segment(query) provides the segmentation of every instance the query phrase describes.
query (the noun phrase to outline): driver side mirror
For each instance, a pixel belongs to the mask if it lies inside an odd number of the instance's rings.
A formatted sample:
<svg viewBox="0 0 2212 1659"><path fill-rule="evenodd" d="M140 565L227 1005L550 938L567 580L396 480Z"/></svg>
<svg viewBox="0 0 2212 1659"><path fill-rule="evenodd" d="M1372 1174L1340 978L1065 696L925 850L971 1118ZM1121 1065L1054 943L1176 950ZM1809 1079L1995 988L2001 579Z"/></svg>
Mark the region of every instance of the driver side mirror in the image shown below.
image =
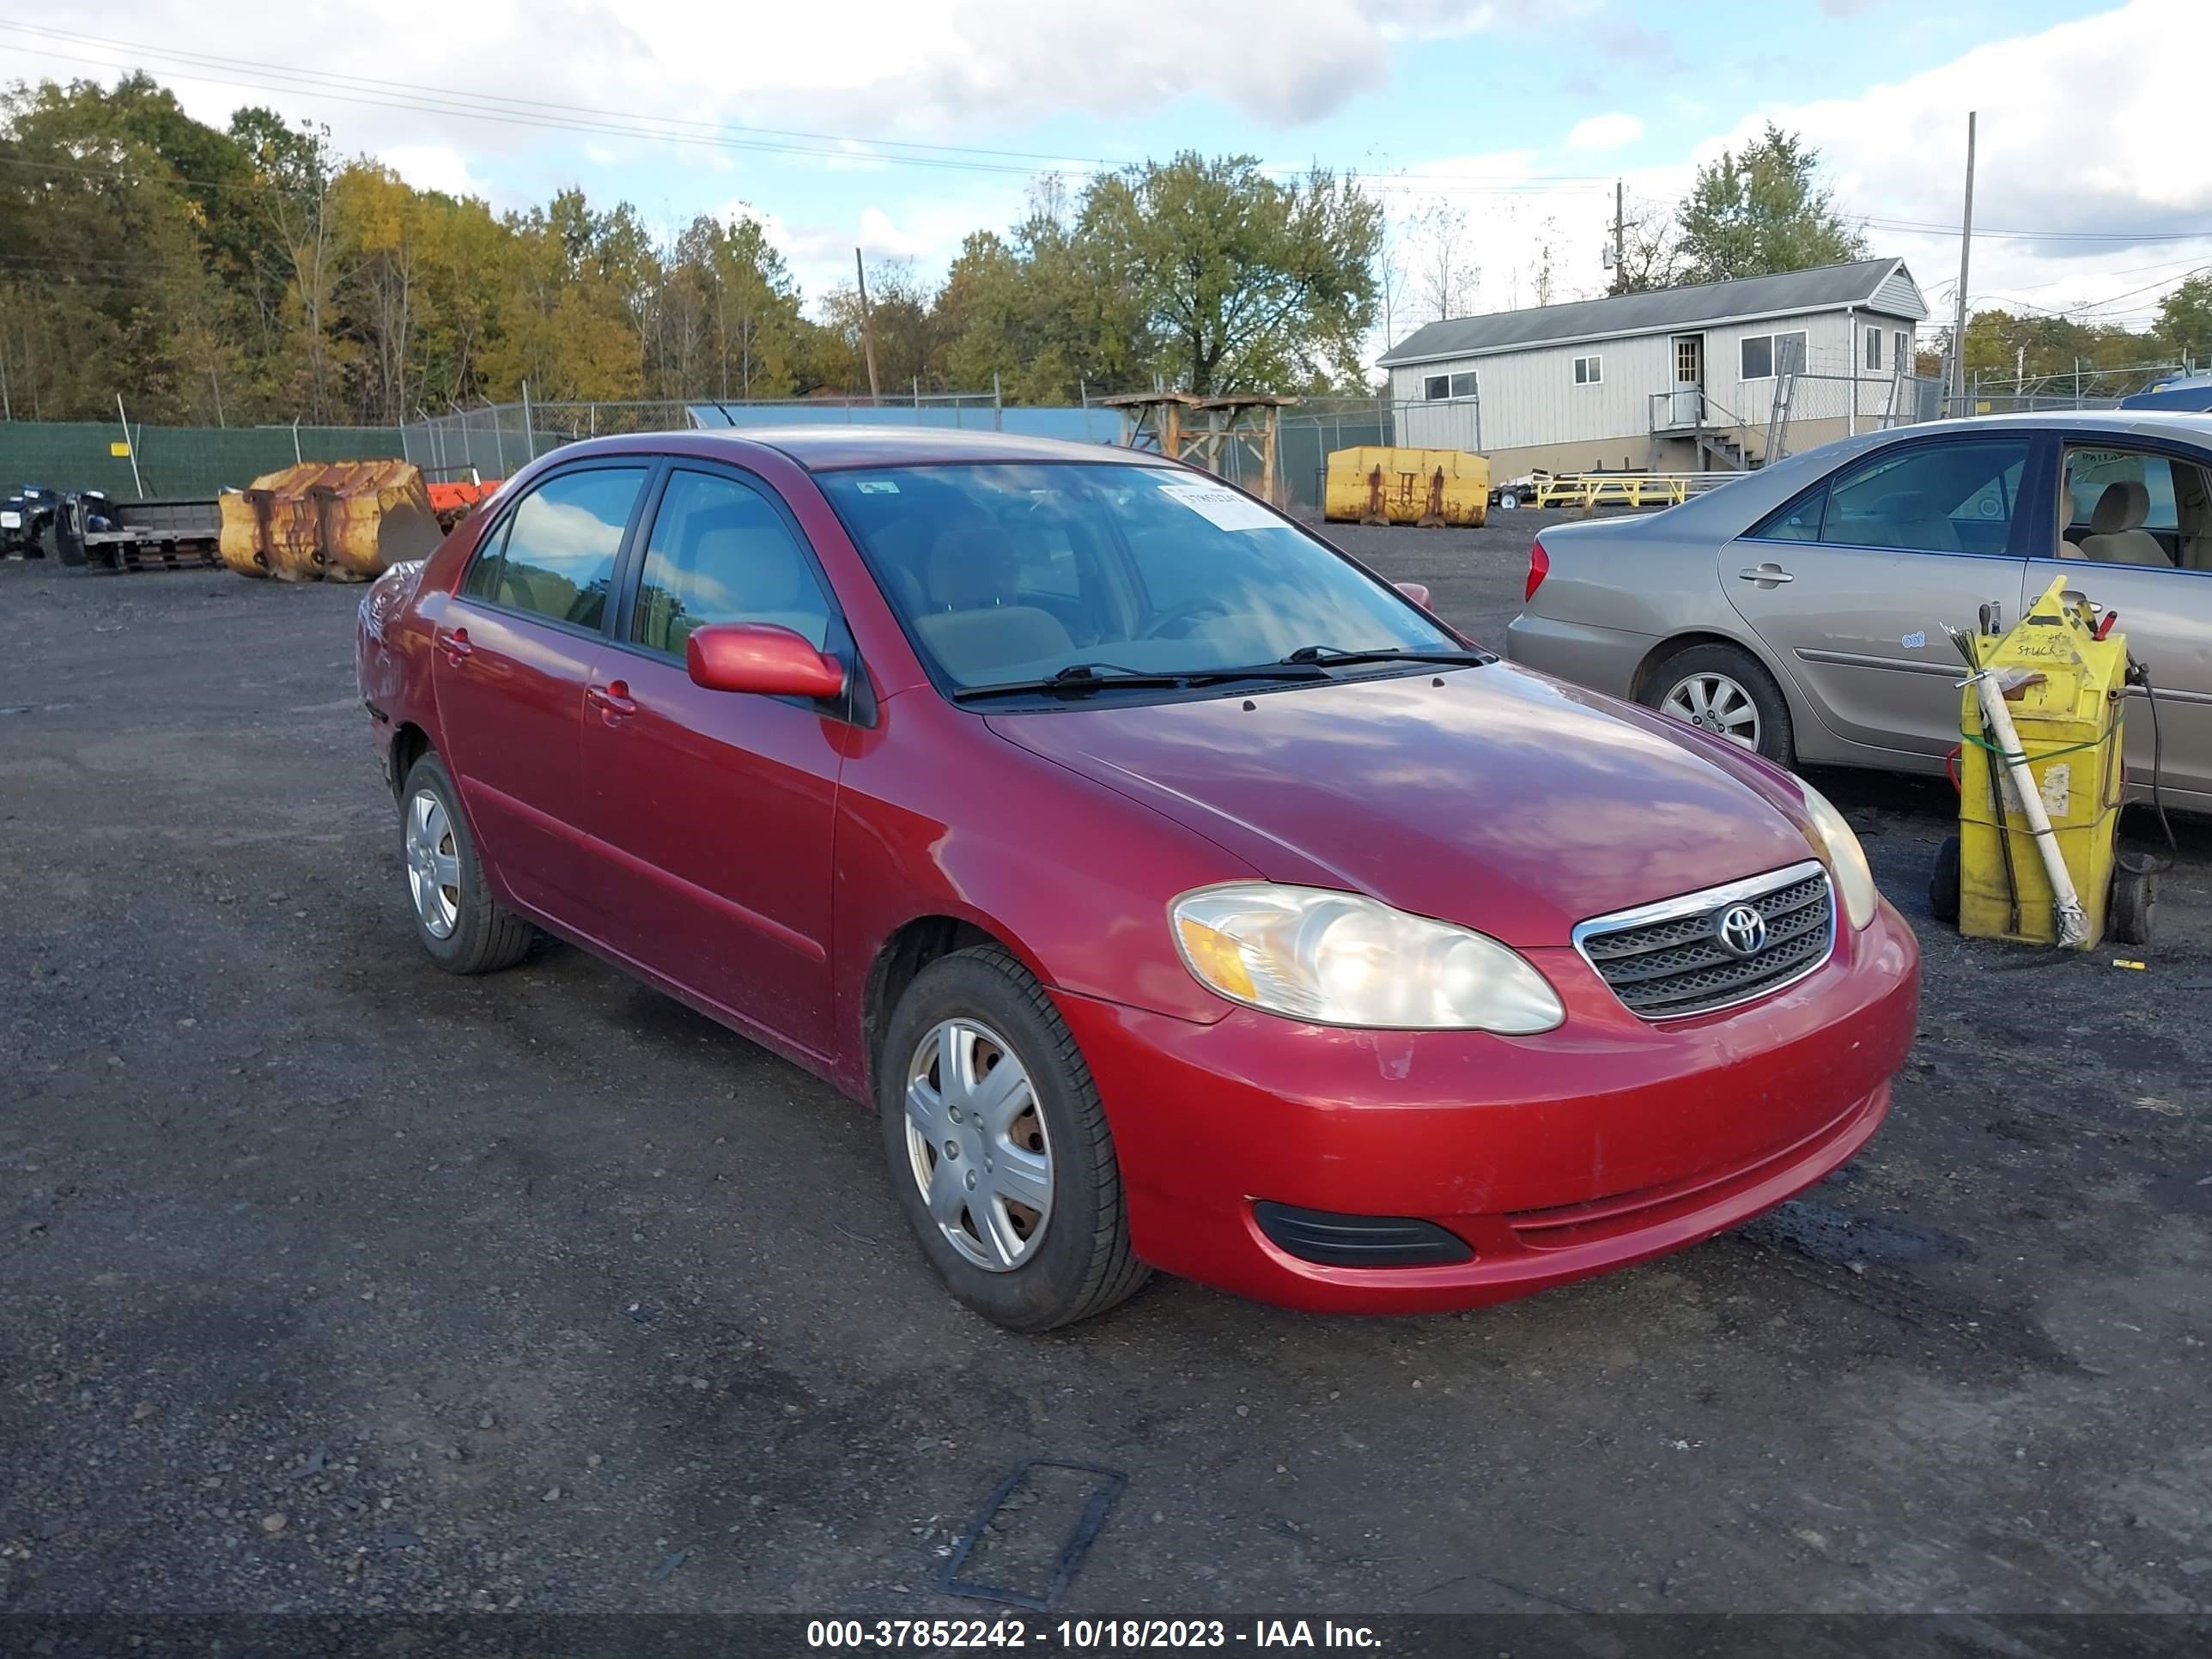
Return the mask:
<svg viewBox="0 0 2212 1659"><path fill-rule="evenodd" d="M1394 584L1396 590L1421 609L1427 610L1431 608L1431 590L1426 585L1418 582L1403 581Z"/></svg>
<svg viewBox="0 0 2212 1659"><path fill-rule="evenodd" d="M837 695L845 686L845 667L790 629L766 623L718 623L697 627L686 640L686 664L690 680L707 690L728 692L823 698Z"/></svg>

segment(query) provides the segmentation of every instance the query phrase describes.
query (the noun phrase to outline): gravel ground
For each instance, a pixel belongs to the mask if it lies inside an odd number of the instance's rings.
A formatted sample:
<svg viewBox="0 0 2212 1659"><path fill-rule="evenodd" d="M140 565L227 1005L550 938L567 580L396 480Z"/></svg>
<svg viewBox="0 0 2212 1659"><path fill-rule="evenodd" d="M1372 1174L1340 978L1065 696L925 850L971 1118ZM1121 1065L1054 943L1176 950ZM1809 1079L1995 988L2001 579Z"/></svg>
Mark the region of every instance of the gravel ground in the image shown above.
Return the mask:
<svg viewBox="0 0 2212 1659"><path fill-rule="evenodd" d="M1923 1028L1889 1124L1861 1159L1802 1202L1675 1259L1483 1313L1396 1322L1313 1319L1162 1279L1113 1316L1041 1340L1000 1334L947 1301L902 1231L864 1116L817 1082L574 950L548 945L508 975L461 982L434 972L410 941L392 804L380 791L351 683L352 590L251 584L219 573L111 576L0 565L0 1609L977 1612L934 1589L952 1534L1018 1462L1053 1457L1113 1468L1128 1484L1066 1602L1077 1612L1874 1609L2201 1611L2212 1605L2212 1398L2204 1385L2212 1237L2212 829L2189 823L2142 973L1964 943L1928 920L1923 887L1951 805L1942 785L1824 775L1927 947ZM1477 532L1349 531L1343 538L1493 642L1517 603L1533 513Z"/></svg>

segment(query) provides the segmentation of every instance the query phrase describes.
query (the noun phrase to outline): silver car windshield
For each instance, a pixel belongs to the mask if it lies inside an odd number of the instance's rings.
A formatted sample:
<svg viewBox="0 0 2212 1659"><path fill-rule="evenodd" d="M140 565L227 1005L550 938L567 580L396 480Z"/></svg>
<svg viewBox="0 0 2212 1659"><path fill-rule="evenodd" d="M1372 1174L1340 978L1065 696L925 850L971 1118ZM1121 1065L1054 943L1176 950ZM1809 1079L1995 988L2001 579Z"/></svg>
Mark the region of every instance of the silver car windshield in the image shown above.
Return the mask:
<svg viewBox="0 0 2212 1659"><path fill-rule="evenodd" d="M910 635L939 676L956 688L1048 678L1086 663L1131 674L1195 674L1279 661L1295 653L1453 652L1464 648L1406 599L1270 510L1201 475L1158 466L1083 463L953 465L827 472L817 477Z"/></svg>

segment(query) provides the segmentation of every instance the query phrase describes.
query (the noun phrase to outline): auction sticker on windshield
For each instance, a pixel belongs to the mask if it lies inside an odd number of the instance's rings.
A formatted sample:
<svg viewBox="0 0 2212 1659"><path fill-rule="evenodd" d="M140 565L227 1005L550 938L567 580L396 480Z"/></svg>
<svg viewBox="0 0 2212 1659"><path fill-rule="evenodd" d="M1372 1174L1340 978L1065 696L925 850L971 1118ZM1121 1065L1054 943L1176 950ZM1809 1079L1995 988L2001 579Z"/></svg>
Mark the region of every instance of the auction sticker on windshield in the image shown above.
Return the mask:
<svg viewBox="0 0 2212 1659"><path fill-rule="evenodd" d="M1265 507L1233 489L1222 485L1178 483L1163 487L1159 494L1200 514L1218 528L1233 531L1279 527L1280 520Z"/></svg>

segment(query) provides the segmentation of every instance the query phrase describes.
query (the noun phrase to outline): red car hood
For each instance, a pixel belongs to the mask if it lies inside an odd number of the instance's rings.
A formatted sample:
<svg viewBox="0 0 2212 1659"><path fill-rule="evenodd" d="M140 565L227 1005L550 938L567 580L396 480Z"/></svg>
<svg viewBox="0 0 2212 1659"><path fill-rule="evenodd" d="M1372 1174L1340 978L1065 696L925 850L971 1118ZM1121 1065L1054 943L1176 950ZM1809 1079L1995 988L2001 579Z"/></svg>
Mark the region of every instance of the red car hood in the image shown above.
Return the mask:
<svg viewBox="0 0 2212 1659"><path fill-rule="evenodd" d="M1094 706L990 718L999 735L1152 805L1222 846L1273 881L1358 890L1407 911L1460 922L1520 946L1565 945L1577 921L1786 866L1814 855L1789 783L1664 718L1498 663L1479 668L1143 706Z"/></svg>

